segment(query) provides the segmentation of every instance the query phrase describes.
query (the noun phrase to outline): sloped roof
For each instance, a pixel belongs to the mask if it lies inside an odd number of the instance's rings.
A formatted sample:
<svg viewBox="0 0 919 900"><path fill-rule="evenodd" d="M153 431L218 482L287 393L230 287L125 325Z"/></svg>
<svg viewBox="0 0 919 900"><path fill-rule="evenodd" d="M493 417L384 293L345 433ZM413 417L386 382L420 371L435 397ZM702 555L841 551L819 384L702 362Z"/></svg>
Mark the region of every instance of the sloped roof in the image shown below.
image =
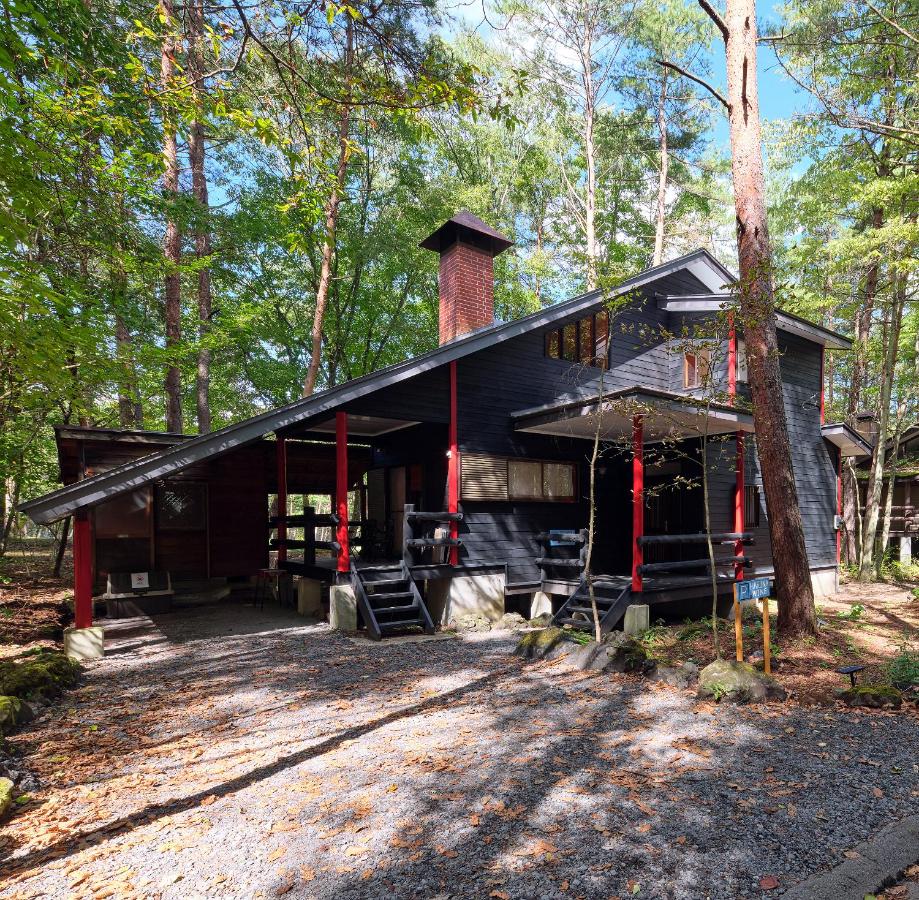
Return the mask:
<svg viewBox="0 0 919 900"><path fill-rule="evenodd" d="M206 458L234 450L271 432L282 431L318 416L331 414L349 402L536 329L599 309L604 300L603 292L594 290L508 323L497 323L477 330L412 359L404 361L207 434L190 437L182 442L21 504L18 508L37 524L48 524L125 492L134 490L175 473ZM709 291L719 290L734 280L730 272L703 248L656 267L651 268L621 282L608 296L620 296L682 269L691 272Z"/></svg>

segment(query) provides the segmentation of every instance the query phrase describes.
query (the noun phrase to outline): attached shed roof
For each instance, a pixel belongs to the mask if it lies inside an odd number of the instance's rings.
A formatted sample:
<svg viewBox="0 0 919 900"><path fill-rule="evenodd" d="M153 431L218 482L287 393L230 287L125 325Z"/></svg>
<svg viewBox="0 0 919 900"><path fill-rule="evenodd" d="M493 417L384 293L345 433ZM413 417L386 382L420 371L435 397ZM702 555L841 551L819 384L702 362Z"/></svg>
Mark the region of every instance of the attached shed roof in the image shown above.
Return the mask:
<svg viewBox="0 0 919 900"><path fill-rule="evenodd" d="M207 434L195 436L108 471L67 486L20 505L19 509L37 524L47 524L177 472L208 457L230 451L272 432L282 432L308 420L333 413L349 402L536 329L586 314L600 308L604 301L603 291L594 290L517 320L484 327L410 360L404 361ZM700 249L624 280L608 296L620 296L678 271L686 271L695 276L709 292L721 290L735 279L707 250Z"/></svg>
<svg viewBox="0 0 919 900"><path fill-rule="evenodd" d="M862 435L845 423L832 423L822 426L821 430L822 436L828 441L841 450L843 457L870 457L872 452L872 446Z"/></svg>

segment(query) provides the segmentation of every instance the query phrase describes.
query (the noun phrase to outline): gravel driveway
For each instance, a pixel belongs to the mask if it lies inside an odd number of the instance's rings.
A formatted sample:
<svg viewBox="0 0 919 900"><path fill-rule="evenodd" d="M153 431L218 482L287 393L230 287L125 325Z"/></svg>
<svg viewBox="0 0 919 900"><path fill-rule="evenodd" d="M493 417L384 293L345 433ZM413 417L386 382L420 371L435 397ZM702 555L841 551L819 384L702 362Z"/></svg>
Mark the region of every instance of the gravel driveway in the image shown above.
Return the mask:
<svg viewBox="0 0 919 900"><path fill-rule="evenodd" d="M912 714L842 714L834 710L771 706L739 709L696 703L690 694L620 676L569 673L509 656L514 639L509 634L395 645L354 642L286 613L233 606L173 613L114 641L106 658L88 669L83 685L12 741L27 754L44 788L2 831L3 897L309 897L684 898L775 897L805 876L840 862L845 851L891 821L917 810L919 723Z"/></svg>

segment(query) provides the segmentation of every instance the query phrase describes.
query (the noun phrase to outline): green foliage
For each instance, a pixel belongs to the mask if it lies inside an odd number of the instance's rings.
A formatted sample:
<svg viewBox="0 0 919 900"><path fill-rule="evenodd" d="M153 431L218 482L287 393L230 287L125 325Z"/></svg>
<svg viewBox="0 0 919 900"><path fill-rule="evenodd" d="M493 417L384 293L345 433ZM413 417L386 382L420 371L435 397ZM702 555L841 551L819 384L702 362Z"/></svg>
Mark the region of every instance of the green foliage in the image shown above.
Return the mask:
<svg viewBox="0 0 919 900"><path fill-rule="evenodd" d="M851 607L848 612L837 614L837 618L857 623L861 621L865 611L865 606L859 603L855 603Z"/></svg>
<svg viewBox="0 0 919 900"><path fill-rule="evenodd" d="M904 644L895 658L889 662L885 668L887 676L892 683L899 686L919 684L919 651L914 650Z"/></svg>

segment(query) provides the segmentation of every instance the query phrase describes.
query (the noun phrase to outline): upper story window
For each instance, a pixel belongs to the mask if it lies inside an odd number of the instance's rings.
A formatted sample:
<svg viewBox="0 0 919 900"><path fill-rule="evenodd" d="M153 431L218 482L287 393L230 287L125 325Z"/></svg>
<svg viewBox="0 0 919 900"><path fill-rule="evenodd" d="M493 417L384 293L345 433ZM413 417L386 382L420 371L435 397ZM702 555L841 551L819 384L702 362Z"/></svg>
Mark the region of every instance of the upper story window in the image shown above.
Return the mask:
<svg viewBox="0 0 919 900"><path fill-rule="evenodd" d="M559 329L547 332L545 338L545 354L551 358L581 363L583 365L606 368L608 358L609 334L609 314L605 309L597 313L566 325Z"/></svg>
<svg viewBox="0 0 919 900"><path fill-rule="evenodd" d="M747 359L745 341L741 338L737 338L736 365L736 380L740 383L747 383L748 377Z"/></svg>
<svg viewBox="0 0 919 900"><path fill-rule="evenodd" d="M702 387L708 377L711 361L710 350L703 348L685 352L683 366L683 389L696 389Z"/></svg>

